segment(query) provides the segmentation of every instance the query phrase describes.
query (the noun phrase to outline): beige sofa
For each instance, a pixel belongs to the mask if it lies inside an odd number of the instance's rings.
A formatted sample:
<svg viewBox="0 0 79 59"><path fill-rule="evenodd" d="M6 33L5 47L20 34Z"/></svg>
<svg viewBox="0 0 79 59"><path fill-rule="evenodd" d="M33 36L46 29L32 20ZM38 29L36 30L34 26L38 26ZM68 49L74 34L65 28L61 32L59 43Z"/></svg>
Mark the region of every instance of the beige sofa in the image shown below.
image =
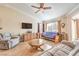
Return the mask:
<svg viewBox="0 0 79 59"><path fill-rule="evenodd" d="M11 33L3 33L5 34L0 34L0 49L7 49L15 47L18 43L19 45L20 39L20 37L19 36L13 37L12 38Z"/></svg>
<svg viewBox="0 0 79 59"><path fill-rule="evenodd" d="M47 51L40 55L43 56L79 56L79 41L77 45L76 45L71 42L63 42L57 45L51 49Z"/></svg>

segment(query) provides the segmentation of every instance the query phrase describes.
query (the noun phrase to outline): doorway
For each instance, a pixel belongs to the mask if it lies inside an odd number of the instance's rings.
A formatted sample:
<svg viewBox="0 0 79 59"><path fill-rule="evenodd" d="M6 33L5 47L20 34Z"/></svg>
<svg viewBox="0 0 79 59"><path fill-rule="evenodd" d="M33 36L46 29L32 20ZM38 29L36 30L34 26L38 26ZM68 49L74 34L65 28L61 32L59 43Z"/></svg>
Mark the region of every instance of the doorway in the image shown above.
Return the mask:
<svg viewBox="0 0 79 59"><path fill-rule="evenodd" d="M77 29L76 20L72 19L72 41L77 40Z"/></svg>

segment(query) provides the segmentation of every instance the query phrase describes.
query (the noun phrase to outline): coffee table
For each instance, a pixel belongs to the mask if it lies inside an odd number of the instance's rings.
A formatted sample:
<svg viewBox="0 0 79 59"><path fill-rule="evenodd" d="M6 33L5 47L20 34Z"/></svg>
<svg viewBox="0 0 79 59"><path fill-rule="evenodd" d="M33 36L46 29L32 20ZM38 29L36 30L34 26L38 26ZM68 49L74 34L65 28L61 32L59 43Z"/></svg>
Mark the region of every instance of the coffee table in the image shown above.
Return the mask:
<svg viewBox="0 0 79 59"><path fill-rule="evenodd" d="M29 44L33 49L38 50L39 49L43 51L44 50L40 47L43 45L44 45L44 43L42 39L33 39L33 40L29 42Z"/></svg>

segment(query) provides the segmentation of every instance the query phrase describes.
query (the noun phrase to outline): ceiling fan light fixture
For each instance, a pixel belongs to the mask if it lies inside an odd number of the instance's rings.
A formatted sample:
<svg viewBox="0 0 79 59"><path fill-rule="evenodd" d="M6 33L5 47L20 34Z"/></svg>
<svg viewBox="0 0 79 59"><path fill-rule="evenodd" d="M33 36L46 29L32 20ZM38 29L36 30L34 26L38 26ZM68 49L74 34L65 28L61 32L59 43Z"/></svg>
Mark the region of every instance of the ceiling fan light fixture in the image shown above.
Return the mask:
<svg viewBox="0 0 79 59"><path fill-rule="evenodd" d="M44 6L44 3L40 3L40 6L33 6L32 4L32 7L38 9L35 13L38 13L39 11L43 13L44 13L45 10L51 9L51 7L49 6Z"/></svg>

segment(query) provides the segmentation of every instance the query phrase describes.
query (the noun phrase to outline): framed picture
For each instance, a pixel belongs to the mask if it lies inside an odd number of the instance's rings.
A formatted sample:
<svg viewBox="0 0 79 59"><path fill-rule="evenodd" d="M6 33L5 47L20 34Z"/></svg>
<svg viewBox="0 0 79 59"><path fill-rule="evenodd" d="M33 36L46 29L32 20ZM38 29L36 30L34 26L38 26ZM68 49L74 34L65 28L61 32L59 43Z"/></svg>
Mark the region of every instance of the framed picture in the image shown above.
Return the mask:
<svg viewBox="0 0 79 59"><path fill-rule="evenodd" d="M61 25L63 29L65 27L65 23L63 23Z"/></svg>

